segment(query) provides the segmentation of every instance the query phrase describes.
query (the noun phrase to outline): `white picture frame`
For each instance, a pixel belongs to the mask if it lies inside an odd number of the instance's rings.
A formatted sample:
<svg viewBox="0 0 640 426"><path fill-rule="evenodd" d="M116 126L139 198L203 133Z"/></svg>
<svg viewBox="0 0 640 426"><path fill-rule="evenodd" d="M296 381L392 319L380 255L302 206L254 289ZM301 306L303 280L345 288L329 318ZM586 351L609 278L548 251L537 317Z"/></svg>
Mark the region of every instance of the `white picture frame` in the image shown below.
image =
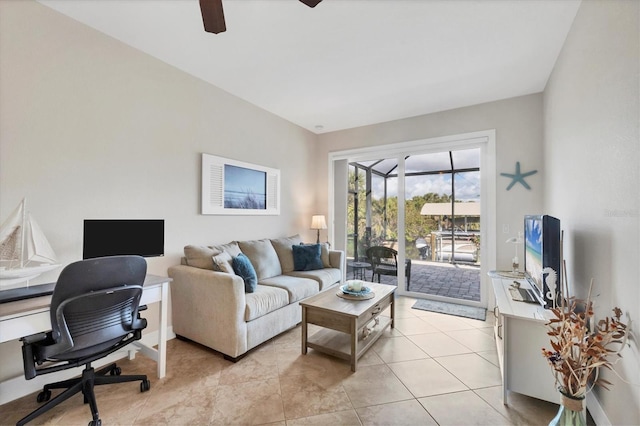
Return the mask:
<svg viewBox="0 0 640 426"><path fill-rule="evenodd" d="M201 213L205 215L280 215L280 170L272 168L203 153L202 160Z"/></svg>

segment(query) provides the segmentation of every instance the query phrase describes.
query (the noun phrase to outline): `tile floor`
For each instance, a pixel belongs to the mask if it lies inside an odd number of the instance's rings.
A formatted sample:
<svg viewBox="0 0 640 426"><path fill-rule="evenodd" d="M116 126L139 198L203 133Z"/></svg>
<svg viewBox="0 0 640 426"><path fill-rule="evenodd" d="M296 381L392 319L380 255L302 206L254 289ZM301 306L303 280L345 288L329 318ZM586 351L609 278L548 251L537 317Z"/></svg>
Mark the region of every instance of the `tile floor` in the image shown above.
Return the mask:
<svg viewBox="0 0 640 426"><path fill-rule="evenodd" d="M400 297L396 306L396 329L387 331L361 359L356 373L351 373L349 363L311 350L305 357L300 350L300 325L264 344L235 364L224 360L220 354L196 344L175 339L168 342L168 375L162 379L155 378L155 363L140 354L134 361L125 360L119 362L124 374L146 373L152 381L151 391L140 394L138 384L130 383L97 387L98 404L104 425L218 425L226 424L313 425L546 425L557 411L557 405L511 393L509 407L502 404L499 368L492 333L492 317L485 322L411 309L415 299ZM82 404L82 396L76 396L36 419L32 424L63 425L86 425L90 419L88 408ZM0 406L0 425L12 424L37 407L34 394Z"/></svg>

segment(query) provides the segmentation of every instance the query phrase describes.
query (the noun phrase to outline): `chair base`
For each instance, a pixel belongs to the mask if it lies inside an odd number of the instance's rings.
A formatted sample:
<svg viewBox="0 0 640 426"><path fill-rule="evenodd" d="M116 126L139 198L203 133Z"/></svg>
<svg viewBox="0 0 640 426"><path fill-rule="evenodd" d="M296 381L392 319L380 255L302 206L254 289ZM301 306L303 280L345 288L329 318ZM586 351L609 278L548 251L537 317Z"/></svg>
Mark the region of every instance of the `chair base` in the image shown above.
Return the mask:
<svg viewBox="0 0 640 426"><path fill-rule="evenodd" d="M96 371L92 368L90 363L87 363L81 377L66 380L45 385L42 392L37 395L37 401L46 403L16 423L17 426L22 426L76 394L82 392L84 398L84 402L89 404L92 416L92 421L88 423L91 426L101 426L94 390L94 386L99 385L137 381L141 381L140 387L141 393L150 390L150 382L145 375L120 375L121 369L113 363ZM66 389L61 393L50 400L51 394L51 389Z"/></svg>

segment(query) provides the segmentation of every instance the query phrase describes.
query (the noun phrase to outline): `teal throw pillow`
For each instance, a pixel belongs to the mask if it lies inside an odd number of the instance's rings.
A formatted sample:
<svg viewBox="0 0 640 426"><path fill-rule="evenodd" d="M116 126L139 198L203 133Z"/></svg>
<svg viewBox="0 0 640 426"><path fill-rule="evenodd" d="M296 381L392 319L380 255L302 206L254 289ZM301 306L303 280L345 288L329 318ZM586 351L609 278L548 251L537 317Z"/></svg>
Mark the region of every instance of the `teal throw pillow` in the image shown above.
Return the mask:
<svg viewBox="0 0 640 426"><path fill-rule="evenodd" d="M256 272L248 257L241 253L232 259L232 266L235 273L243 278L245 286L245 293L251 293L255 292L257 285L257 277Z"/></svg>
<svg viewBox="0 0 640 426"><path fill-rule="evenodd" d="M321 257L321 244L308 244L306 245L302 244L292 246L294 262L294 270L299 271L307 271L321 269L324 267Z"/></svg>

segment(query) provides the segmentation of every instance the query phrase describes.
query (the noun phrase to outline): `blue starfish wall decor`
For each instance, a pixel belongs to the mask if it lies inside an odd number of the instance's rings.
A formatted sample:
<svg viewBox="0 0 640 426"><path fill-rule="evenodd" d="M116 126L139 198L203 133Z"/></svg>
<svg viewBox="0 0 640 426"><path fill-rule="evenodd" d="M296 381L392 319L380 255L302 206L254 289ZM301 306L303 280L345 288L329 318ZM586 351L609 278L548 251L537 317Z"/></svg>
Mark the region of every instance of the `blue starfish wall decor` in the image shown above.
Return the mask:
<svg viewBox="0 0 640 426"><path fill-rule="evenodd" d="M529 171L531 172L521 173L520 161L516 162L516 169L514 174L504 173L500 173L500 175L513 179L506 189L506 190L510 190L516 183L521 183L528 191L532 188L525 182L524 178L532 175L538 172L537 170Z"/></svg>

